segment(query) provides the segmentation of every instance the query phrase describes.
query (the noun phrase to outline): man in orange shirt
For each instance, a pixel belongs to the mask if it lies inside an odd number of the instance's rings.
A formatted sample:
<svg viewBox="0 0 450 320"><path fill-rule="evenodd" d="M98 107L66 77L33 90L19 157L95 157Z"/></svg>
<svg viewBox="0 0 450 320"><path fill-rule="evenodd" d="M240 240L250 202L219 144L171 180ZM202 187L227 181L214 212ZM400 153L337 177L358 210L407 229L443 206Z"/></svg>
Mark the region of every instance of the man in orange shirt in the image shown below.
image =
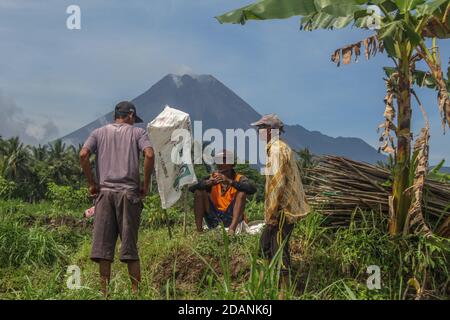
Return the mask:
<svg viewBox="0 0 450 320"><path fill-rule="evenodd" d="M211 229L217 227L220 223L224 223L224 227L229 228L229 234L234 234L237 227L244 218L244 214L247 196L256 193L257 189L253 182L246 177L235 172L234 167L234 155L230 152L226 150L215 156L217 171L213 172L210 176L202 180L197 184L190 187L189 190L194 193L194 209L197 232L203 232L203 220L205 220L207 226Z"/></svg>

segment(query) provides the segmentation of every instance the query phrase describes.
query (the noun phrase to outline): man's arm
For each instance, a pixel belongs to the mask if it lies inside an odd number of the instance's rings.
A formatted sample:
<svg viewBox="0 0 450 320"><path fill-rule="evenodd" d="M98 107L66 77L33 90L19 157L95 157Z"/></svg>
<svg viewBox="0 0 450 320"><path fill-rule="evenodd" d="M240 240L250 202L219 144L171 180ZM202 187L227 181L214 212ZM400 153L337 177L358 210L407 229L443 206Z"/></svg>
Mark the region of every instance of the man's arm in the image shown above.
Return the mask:
<svg viewBox="0 0 450 320"><path fill-rule="evenodd" d="M189 191L193 193L198 190L200 190L210 192L213 184L211 180L210 181L210 176L207 177L201 180L196 184L193 185L188 188Z"/></svg>
<svg viewBox="0 0 450 320"><path fill-rule="evenodd" d="M231 184L236 190L246 193L247 195L251 195L257 192L257 188L254 182L248 178L244 176L242 176L239 181L235 181L233 180Z"/></svg>
<svg viewBox="0 0 450 320"><path fill-rule="evenodd" d="M218 183L224 183L228 185L230 185L236 189L237 191L246 193L247 195L251 195L257 192L257 188L256 186L251 180L244 176L241 176L240 180L238 181L233 180L229 178L222 174L218 174L218 175L217 179Z"/></svg>
<svg viewBox="0 0 450 320"><path fill-rule="evenodd" d="M91 153L89 149L83 147L80 152L80 164L85 175L87 179L89 190L91 196L96 197L98 193L93 174L91 169L90 158Z"/></svg>
<svg viewBox="0 0 450 320"><path fill-rule="evenodd" d="M148 147L144 149L144 185L142 190L141 191L141 197L144 198L148 193L150 187L151 179L151 175L154 169L154 151L152 147Z"/></svg>

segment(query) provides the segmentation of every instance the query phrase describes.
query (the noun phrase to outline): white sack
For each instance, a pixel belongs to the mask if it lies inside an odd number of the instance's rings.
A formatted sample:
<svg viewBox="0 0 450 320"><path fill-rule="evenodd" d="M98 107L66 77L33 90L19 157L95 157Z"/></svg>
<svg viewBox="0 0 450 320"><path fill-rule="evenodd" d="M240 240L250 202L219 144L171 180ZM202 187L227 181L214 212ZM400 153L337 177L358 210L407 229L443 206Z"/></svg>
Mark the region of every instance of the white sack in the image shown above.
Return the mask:
<svg viewBox="0 0 450 320"><path fill-rule="evenodd" d="M181 188L185 185L197 183L197 179L194 170L191 159L192 137L191 123L189 114L173 108L166 106L164 110L153 120L149 123L147 128L152 145L155 152L155 170L158 188L162 204L162 208L167 209L176 203L182 195ZM174 136L173 138L177 138L172 141L172 135L178 129L184 129L186 134L182 140Z"/></svg>

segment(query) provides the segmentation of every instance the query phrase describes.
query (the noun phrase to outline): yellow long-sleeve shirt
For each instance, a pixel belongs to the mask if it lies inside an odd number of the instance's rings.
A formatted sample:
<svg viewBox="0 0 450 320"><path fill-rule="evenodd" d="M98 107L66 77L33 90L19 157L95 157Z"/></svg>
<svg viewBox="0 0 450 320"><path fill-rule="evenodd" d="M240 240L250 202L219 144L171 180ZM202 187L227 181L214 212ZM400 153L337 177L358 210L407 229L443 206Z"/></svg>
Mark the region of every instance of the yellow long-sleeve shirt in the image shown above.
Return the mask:
<svg viewBox="0 0 450 320"><path fill-rule="evenodd" d="M307 202L298 167L292 150L284 141L277 139L273 139L267 146L267 158L266 169L269 173L266 175L265 194L265 218L266 224L278 224L280 214L284 213L287 223L294 223L309 213L310 208Z"/></svg>

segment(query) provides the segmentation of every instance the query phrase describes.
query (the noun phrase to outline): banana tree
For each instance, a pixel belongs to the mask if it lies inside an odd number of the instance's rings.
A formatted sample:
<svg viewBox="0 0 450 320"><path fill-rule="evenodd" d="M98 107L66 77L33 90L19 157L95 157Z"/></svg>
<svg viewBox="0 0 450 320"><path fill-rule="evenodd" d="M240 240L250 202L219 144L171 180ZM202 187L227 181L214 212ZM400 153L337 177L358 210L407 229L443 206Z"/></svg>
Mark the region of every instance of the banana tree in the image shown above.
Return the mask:
<svg viewBox="0 0 450 320"><path fill-rule="evenodd" d="M418 161L417 156L427 157L428 139L428 126L422 132L416 144L415 152L412 158L411 106L413 97L421 105L419 100L413 89L414 85L427 86L437 91L438 105L443 128L450 126L449 71L446 78L443 72L438 48L436 44L436 38L447 40L450 36L450 0L273 0L263 0L216 17L220 23L237 23L244 24L249 20L282 19L299 16L301 29L309 31L320 29L334 29L352 26L373 31L373 36L335 51L332 55L332 61L338 65L350 63L353 55L358 59L364 45L366 60L378 53L385 53L392 59L394 67L385 68L387 89L385 116L385 122L379 127L383 129L381 151L393 154L396 162L393 177L393 190L389 201L391 208L389 223L389 230L392 235L410 232L411 215L417 208L417 201L423 187L423 166L427 166L427 158ZM423 60L428 70L422 71L416 69L416 62ZM396 139L390 136L390 132L395 132ZM414 193L409 188L414 186Z"/></svg>

